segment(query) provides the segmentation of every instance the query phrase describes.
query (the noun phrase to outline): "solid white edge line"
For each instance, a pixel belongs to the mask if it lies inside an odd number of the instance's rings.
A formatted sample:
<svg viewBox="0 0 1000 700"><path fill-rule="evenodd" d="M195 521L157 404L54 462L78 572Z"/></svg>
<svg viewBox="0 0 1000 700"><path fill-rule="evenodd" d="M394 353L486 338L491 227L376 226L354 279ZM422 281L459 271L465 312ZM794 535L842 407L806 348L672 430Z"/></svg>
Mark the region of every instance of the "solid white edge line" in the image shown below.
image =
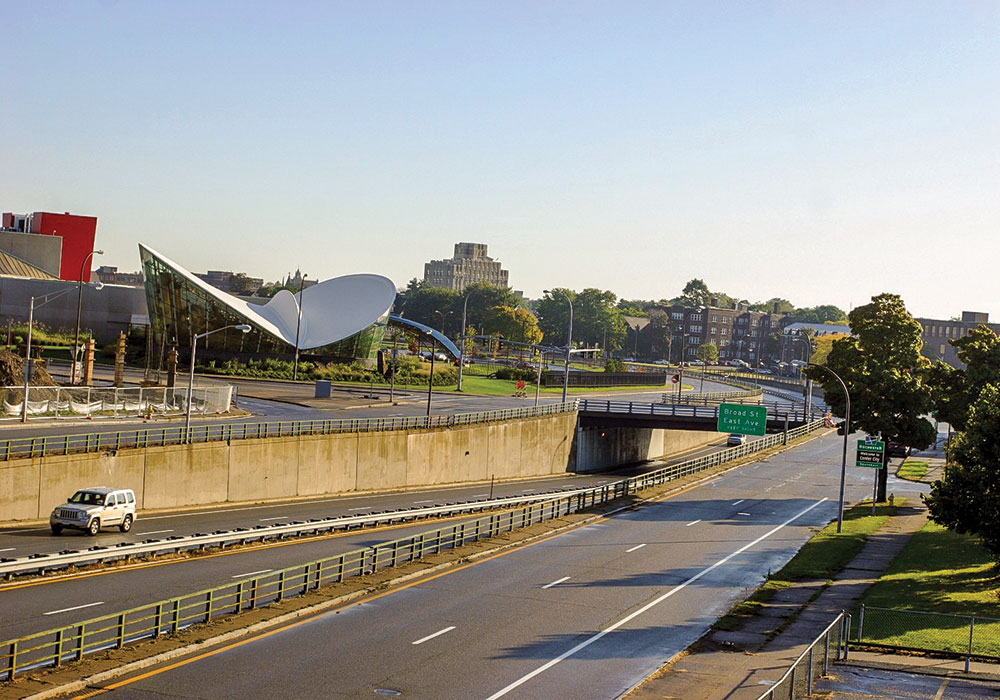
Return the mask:
<svg viewBox="0 0 1000 700"><path fill-rule="evenodd" d="M689 527L702 521L703 520L699 519L686 524L686 527Z"/></svg>
<svg viewBox="0 0 1000 700"><path fill-rule="evenodd" d="M14 551L17 548L10 547L12 548L8 548L0 549L0 552Z"/></svg>
<svg viewBox="0 0 1000 700"><path fill-rule="evenodd" d="M548 589L569 579L569 576L565 576L541 587L543 589Z"/></svg>
<svg viewBox="0 0 1000 700"><path fill-rule="evenodd" d="M627 550L626 549L626 553L630 553L639 549L646 546L646 544L644 543L635 546Z"/></svg>
<svg viewBox="0 0 1000 700"><path fill-rule="evenodd" d="M813 509L829 499L824 497L774 528L713 564L703 569L682 583L603 630L597 633L531 672L523 676L489 697L485 700L497 700L531 679L594 643L610 633L651 609L720 566L776 533Z"/></svg>
<svg viewBox="0 0 1000 700"><path fill-rule="evenodd" d="M52 615L96 606L104 604L103 600L91 603L82 605L80 605L63 609L41 613L44 615Z"/></svg>
<svg viewBox="0 0 1000 700"><path fill-rule="evenodd" d="M143 535L162 534L169 533L175 531L172 529L164 529L166 530L161 530L146 532L135 532L132 534L139 535Z"/></svg>
<svg viewBox="0 0 1000 700"><path fill-rule="evenodd" d="M741 499L732 503L731 506L736 506L745 501L745 499Z"/></svg>
<svg viewBox="0 0 1000 700"><path fill-rule="evenodd" d="M418 645L437 637L451 631L455 629L455 626L450 626L445 628L427 636L410 643L413 645Z"/></svg>

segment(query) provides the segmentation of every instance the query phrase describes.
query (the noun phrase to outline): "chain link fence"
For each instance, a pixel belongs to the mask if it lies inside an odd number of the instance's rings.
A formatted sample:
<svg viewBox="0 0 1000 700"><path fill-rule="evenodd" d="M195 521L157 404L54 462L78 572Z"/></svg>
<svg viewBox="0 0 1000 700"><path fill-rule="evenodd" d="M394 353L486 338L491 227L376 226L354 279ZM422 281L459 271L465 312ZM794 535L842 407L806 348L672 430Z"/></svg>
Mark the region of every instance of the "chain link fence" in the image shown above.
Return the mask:
<svg viewBox="0 0 1000 700"><path fill-rule="evenodd" d="M1000 659L1000 619L970 615L962 615L912 610L892 609L862 605L857 616L857 625L853 641L861 644L901 650L930 651L966 658L967 662L971 658Z"/></svg>
<svg viewBox="0 0 1000 700"><path fill-rule="evenodd" d="M162 387L121 388L115 387L65 387L57 386L41 387L31 386L28 391L27 414L32 417L65 418L96 416L120 417L153 415L178 415L186 412L188 401L188 386L170 388ZM195 386L191 394L191 407L194 414L213 414L229 411L234 389L231 385L212 384ZM4 419L16 419L24 414L24 386L0 387Z"/></svg>

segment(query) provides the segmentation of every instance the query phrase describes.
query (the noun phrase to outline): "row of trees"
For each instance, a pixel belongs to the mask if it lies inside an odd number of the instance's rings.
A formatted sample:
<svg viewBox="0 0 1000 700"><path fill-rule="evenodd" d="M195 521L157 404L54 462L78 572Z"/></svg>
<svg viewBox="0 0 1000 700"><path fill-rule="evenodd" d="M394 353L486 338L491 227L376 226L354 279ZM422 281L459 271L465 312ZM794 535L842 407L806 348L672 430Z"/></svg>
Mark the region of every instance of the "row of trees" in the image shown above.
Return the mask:
<svg viewBox="0 0 1000 700"><path fill-rule="evenodd" d="M714 299L717 306L723 308L732 308L741 300L723 292L710 290L707 284L701 279L696 278L689 281L682 290L681 294L670 299L662 299L658 301L644 300L620 300L617 307L630 316L646 316L651 309L660 306L679 305L695 307L710 305ZM796 308L789 300L777 297L747 305L750 311L788 313L793 321L809 323L846 323L847 317L844 311L833 305L820 305L813 307Z"/></svg>
<svg viewBox="0 0 1000 700"><path fill-rule="evenodd" d="M671 352L671 322L668 314L657 306L676 304L701 307L715 298L722 306L733 303L733 298L719 292L711 292L702 280L694 279L686 284L680 296L658 302L619 300L612 291L589 288L578 291L558 287L548 292L529 309L527 302L509 290L485 284L471 285L462 293L435 287L414 278L401 295L397 308L405 317L441 330L447 335L457 338L460 334L463 302L468 298L466 334L500 335L516 342L537 343L543 339L546 344L560 346L566 343L569 309L566 298L572 299L574 316L573 341L575 345L606 348L612 351L624 350L637 356L668 359L679 354L679 348ZM772 299L750 307L770 311L776 306L799 320L814 322L843 321L843 312L833 306L821 306L810 309L796 309L784 299ZM641 328L629 324L627 316L645 316L650 321Z"/></svg>
<svg viewBox="0 0 1000 700"><path fill-rule="evenodd" d="M950 449L951 462L945 478L933 484L930 496L926 499L932 519L958 532L976 534L1000 562L1000 465L1000 338L985 325L971 331L967 336L950 341L967 367L958 370L941 362L933 363L922 355L921 325L908 313L899 295L883 294L872 298L871 303L852 310L848 319L853 333L833 342L825 366L841 377L851 395L851 428L921 450L935 443L936 431L928 416L947 422L959 432ZM838 381L821 367L809 367L805 374L822 386L825 399L836 415L845 415L845 397ZM884 500L887 470L881 471L878 497Z"/></svg>

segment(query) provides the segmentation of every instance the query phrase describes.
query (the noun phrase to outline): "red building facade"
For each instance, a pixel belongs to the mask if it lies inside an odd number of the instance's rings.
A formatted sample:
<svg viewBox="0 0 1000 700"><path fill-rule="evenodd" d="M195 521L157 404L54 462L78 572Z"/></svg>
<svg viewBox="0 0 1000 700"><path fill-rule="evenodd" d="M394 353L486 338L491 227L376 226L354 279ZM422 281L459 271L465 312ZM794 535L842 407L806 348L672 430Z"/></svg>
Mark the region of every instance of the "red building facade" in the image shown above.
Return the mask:
<svg viewBox="0 0 1000 700"><path fill-rule="evenodd" d="M30 228L23 232L47 235L56 235L62 238L62 251L59 275L60 279L68 281L77 281L81 279L81 269L85 283L90 281L90 268L84 269L84 263L93 251L96 234L97 217L73 215L68 213L60 214L45 212L36 212L29 217L23 217L8 213L3 213L3 227L9 229L21 228L17 225L26 220L30 220Z"/></svg>

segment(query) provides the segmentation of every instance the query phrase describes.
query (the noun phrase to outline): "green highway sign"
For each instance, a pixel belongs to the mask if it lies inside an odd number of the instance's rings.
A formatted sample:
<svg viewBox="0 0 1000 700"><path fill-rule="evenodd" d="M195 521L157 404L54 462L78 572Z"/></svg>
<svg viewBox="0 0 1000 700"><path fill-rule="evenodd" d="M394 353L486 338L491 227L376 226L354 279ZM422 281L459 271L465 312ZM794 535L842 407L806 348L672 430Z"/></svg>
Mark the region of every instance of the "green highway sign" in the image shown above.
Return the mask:
<svg viewBox="0 0 1000 700"><path fill-rule="evenodd" d="M857 443L856 466L879 469L883 467L885 445L883 441L875 440L868 441L861 439Z"/></svg>
<svg viewBox="0 0 1000 700"><path fill-rule="evenodd" d="M717 425L718 432L729 433L737 433L761 436L765 434L767 411L766 406L723 403L719 405Z"/></svg>

